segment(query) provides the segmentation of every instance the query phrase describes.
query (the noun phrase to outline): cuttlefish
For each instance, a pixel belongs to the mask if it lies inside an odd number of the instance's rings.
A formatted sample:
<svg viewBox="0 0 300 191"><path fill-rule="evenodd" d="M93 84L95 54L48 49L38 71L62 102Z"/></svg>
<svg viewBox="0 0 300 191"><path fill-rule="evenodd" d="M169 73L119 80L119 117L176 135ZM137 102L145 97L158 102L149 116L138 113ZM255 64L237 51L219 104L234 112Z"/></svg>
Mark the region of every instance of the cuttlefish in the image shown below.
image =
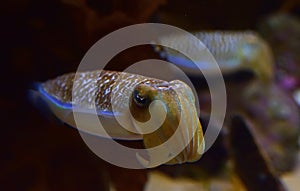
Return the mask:
<svg viewBox="0 0 300 191"><path fill-rule="evenodd" d="M162 144L175 134L176 129L180 131L175 140L174 147L185 144L184 148L180 153L170 160L167 164L177 164L196 161L200 158L204 148L204 144L202 128L197 114L197 110L195 104L195 98L191 89L188 85L181 81L175 80L169 82L162 80L124 72L109 71L101 70L90 71L65 74L37 85L35 89L31 94L32 99L38 104L44 104L53 115L61 121L81 131L102 137L110 137L114 139L125 140L143 140L145 148L152 148ZM81 126L78 127L74 118L73 112L79 113L82 117ZM96 115L101 122L103 128L99 128L98 123L92 123L89 117ZM158 109L152 110L156 105ZM187 137L191 137L190 141Z"/></svg>
<svg viewBox="0 0 300 191"><path fill-rule="evenodd" d="M229 74L241 70L245 70L253 72L257 78L264 82L269 83L273 76L273 63L274 65L273 55L270 47L260 36L260 35L253 31L203 31L191 33L203 43L203 45L197 45L201 48L204 45L214 57L218 64L222 74ZM159 53L161 57L183 68L188 73L196 75L202 75L198 67L211 73L211 75L216 75L215 69L214 65L210 64L206 57L206 51L200 51L198 52L200 60L194 60L195 64L187 57L179 52L169 48L158 46L154 46L156 51ZM160 44L168 45L172 45L172 47L178 47L184 50L190 55L193 54L192 47L191 47L188 39L190 36L171 34L173 35L159 36L156 41Z"/></svg>

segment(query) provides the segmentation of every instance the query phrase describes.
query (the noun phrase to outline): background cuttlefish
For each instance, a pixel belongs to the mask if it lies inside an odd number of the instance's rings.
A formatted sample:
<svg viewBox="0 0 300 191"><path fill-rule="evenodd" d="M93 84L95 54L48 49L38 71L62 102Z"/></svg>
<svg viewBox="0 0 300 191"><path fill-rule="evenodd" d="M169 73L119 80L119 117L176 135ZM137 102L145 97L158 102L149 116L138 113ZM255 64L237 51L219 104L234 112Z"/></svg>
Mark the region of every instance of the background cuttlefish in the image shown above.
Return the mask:
<svg viewBox="0 0 300 191"><path fill-rule="evenodd" d="M180 125L182 125L174 146L185 144L182 151L166 164L175 164L195 161L199 159L204 148L203 135L202 128L197 113L195 105L195 99L192 90L183 81L175 80L169 82L153 78L149 78L144 76L122 72L99 70L92 71L66 74L40 84L35 87L37 91L31 91L31 97L34 102L40 106L42 104L57 118L65 123L82 131L99 136L107 137L107 134L115 139L128 140L140 140L142 139L146 148L151 148L162 144L171 137ZM78 127L74 121L73 110L82 116L84 127ZM98 124L90 123L89 117L96 114L104 128L99 128ZM142 124L147 124L151 126L160 125L159 127L150 127L153 131L146 131L142 128L150 128ZM166 117L160 122L156 119L162 116ZM191 141L187 143L189 135L191 137ZM159 109L152 110L152 106Z"/></svg>

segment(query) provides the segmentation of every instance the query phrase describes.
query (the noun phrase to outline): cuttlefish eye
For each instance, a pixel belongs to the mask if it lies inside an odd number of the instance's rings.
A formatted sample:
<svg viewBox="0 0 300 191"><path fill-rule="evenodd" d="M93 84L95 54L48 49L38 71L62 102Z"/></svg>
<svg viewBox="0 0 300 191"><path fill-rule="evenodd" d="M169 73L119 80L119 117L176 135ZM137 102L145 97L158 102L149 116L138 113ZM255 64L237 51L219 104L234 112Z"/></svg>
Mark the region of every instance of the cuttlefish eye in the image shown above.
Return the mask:
<svg viewBox="0 0 300 191"><path fill-rule="evenodd" d="M155 88L146 84L138 84L140 85L136 86L131 95L131 100L129 104L131 113L133 117L137 120L141 122L144 122L150 119L150 114L148 110L151 102L156 99L158 92Z"/></svg>
<svg viewBox="0 0 300 191"><path fill-rule="evenodd" d="M138 160L144 165L154 164L158 156L167 156L168 158L167 164L178 164L186 162L192 162L198 160L203 152L204 146L202 128L197 113L195 105L195 99L192 90L185 83L178 80L176 80L169 82L162 82L149 84L141 83L134 87L129 101L129 105L132 121L135 129L142 134L144 145L146 149L149 149L149 158L147 159L142 157Z"/></svg>
<svg viewBox="0 0 300 191"><path fill-rule="evenodd" d="M143 95L139 90L135 90L133 93L133 99L135 104L140 107L145 107L149 105L150 100L148 96L149 95Z"/></svg>

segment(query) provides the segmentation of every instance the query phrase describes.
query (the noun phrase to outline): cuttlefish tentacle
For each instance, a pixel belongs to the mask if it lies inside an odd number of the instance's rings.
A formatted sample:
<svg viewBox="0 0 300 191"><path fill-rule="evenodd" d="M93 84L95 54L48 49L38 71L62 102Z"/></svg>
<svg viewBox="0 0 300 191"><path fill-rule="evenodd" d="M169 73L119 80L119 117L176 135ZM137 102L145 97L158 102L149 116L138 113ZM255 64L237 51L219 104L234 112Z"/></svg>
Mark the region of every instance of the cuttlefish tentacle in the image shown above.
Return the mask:
<svg viewBox="0 0 300 191"><path fill-rule="evenodd" d="M149 90L153 93L147 93L146 97L142 91L140 95L150 101L160 100L164 100L165 108L167 112L167 115L162 127L153 132L143 136L144 143L147 148L151 148L163 144L167 140L174 136L176 143L170 146L167 145L170 155L175 157L167 163L170 164L176 164L184 162L192 162L198 160L203 152L204 145L202 131L200 123L198 119L197 112L195 106L195 99L190 88L181 81L176 80L166 84L156 84L143 88ZM148 110L147 105L144 107L134 105L134 98L131 102L130 107L132 111L137 110L136 115L139 120L143 121L147 120L147 114ZM184 148L179 154L176 154L174 146ZM176 134L177 129L180 133ZM150 154L150 162L152 156Z"/></svg>
<svg viewBox="0 0 300 191"><path fill-rule="evenodd" d="M100 70L66 74L40 84L37 89L40 97L45 101L54 115L62 121L72 126L77 128L72 112L76 111L80 113L86 121L84 128L79 130L105 137L106 133L94 124L89 123L89 118L95 110L97 115L100 119L102 124L106 132L115 139L136 140L142 139L146 148L150 148L155 147L164 143L172 136L176 130L180 131L179 136L175 137L176 142L168 148L170 154L174 153L175 148L182 146L183 150L167 163L172 164L187 162L191 162L199 159L204 148L203 133L195 105L195 99L192 90L183 82L176 80L169 82L139 75L120 72ZM161 123L159 127L150 132L139 134L139 132L143 132L144 128L141 124L151 121L150 125L156 125ZM154 113L150 114L149 110L157 101L161 103L161 107ZM161 116L165 111L165 119L158 123L155 116ZM122 119L120 124L118 120L119 116ZM122 128L124 124L128 127L126 129ZM180 130L177 126L181 126ZM187 137L191 137L190 141Z"/></svg>

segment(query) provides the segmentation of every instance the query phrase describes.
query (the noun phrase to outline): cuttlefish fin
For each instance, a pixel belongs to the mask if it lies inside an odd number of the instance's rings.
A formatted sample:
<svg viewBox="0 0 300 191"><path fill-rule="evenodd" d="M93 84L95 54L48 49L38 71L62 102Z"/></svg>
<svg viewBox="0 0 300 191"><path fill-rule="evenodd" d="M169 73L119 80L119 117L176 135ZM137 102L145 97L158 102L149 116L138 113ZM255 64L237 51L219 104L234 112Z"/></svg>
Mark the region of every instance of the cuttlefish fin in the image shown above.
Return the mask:
<svg viewBox="0 0 300 191"><path fill-rule="evenodd" d="M32 104L35 108L39 110L41 114L51 121L54 121L60 124L66 124L61 120L52 112L51 108L48 103L46 98L45 97L39 90L41 87L41 83L34 83L30 86L32 87L28 90L27 91L27 98Z"/></svg>

